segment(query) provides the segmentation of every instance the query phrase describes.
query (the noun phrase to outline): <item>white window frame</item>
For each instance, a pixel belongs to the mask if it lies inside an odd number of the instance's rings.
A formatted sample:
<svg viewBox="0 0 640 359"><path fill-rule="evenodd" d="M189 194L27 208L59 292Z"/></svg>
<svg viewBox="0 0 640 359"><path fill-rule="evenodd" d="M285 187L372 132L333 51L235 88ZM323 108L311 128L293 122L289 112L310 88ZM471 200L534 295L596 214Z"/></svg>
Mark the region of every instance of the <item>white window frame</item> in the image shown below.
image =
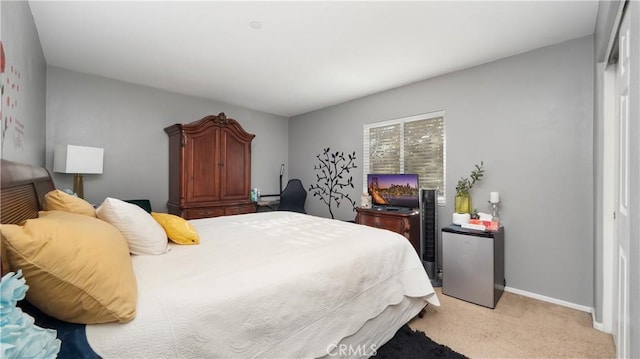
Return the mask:
<svg viewBox="0 0 640 359"><path fill-rule="evenodd" d="M370 143L369 133L371 128L400 124L401 128L400 134L401 138L400 145L400 173L403 173L404 163L404 123L422 120L427 120L433 118L442 117L443 121L442 125L443 129L442 137L443 135L443 182L446 187L446 131L445 110L432 112L395 119L368 124L364 124L363 129L363 189L367 189L367 175L370 171L370 151L369 147ZM438 192L438 206L446 206L446 188L440 188Z"/></svg>

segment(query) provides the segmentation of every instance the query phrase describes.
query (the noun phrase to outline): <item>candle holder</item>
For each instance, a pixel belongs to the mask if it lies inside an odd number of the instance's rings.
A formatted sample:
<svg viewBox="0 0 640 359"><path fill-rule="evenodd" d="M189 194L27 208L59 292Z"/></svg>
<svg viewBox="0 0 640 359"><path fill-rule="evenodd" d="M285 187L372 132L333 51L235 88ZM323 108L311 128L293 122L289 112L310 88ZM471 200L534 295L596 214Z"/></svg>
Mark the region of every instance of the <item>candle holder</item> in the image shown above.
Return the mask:
<svg viewBox="0 0 640 359"><path fill-rule="evenodd" d="M493 202L489 201L489 202L491 205L491 214L494 221L498 221L499 220L498 207L498 203L500 202Z"/></svg>
<svg viewBox="0 0 640 359"><path fill-rule="evenodd" d="M490 198L489 202L491 205L492 217L497 221L499 217L498 212L498 203L500 202L499 193L500 192L490 192Z"/></svg>
<svg viewBox="0 0 640 359"><path fill-rule="evenodd" d="M498 211L498 205L499 201L494 201L496 202L488 201L491 205L491 214L492 218L490 223L487 227L487 230L492 231L498 231L500 227L500 221Z"/></svg>
<svg viewBox="0 0 640 359"><path fill-rule="evenodd" d="M498 203L500 202L499 193L500 192L490 192L490 200L488 201L491 205L491 214L492 218L490 223L487 229L491 231L496 231L499 229L500 225L500 221L498 211Z"/></svg>

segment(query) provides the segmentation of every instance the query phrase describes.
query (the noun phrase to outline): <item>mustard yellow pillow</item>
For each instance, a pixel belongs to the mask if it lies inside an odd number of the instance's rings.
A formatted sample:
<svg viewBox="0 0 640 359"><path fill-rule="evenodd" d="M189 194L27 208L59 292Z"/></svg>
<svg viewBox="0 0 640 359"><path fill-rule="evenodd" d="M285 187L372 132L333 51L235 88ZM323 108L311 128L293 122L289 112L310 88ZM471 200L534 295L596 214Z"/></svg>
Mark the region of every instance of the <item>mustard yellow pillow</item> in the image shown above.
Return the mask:
<svg viewBox="0 0 640 359"><path fill-rule="evenodd" d="M64 321L87 324L111 322L127 322L135 318L137 299L137 285L127 243L120 232L113 226L99 219L83 215L61 211L40 212L40 218L27 220L22 226L2 224L0 228L11 269L15 270L22 269L27 284L30 288L26 295L28 300L46 314Z"/></svg>
<svg viewBox="0 0 640 359"><path fill-rule="evenodd" d="M166 233L168 238L172 241L179 244L199 244L199 236L194 227L184 219L173 214L152 212L151 214L154 219L162 226Z"/></svg>
<svg viewBox="0 0 640 359"><path fill-rule="evenodd" d="M88 202L81 198L66 193L60 190L53 190L44 195L45 206L45 210L50 211L57 210L86 215L93 217L96 217L96 213L94 207Z"/></svg>

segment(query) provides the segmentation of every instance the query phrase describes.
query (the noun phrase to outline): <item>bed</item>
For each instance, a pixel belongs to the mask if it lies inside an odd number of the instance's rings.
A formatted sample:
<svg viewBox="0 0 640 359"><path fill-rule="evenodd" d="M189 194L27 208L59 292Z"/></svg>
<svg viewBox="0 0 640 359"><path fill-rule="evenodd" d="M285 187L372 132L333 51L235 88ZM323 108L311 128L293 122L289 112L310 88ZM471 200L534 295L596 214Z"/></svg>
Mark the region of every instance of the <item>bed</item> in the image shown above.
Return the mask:
<svg viewBox="0 0 640 359"><path fill-rule="evenodd" d="M399 328L421 312L427 304L439 305L439 301L417 255L408 241L398 234L366 226L291 212L263 212L188 221L199 233L200 243L194 247L168 243L169 252L159 255L131 255L130 259L137 285L136 317L125 323L115 322L72 326L84 333L90 350L102 357L174 358L314 358L331 357L358 358L367 357L392 337ZM46 169L2 160L2 224L19 224L30 218L37 218L43 207L43 196L56 187ZM3 243L2 272L19 269L7 267L7 245ZM25 272L25 279L29 285L29 275Z"/></svg>

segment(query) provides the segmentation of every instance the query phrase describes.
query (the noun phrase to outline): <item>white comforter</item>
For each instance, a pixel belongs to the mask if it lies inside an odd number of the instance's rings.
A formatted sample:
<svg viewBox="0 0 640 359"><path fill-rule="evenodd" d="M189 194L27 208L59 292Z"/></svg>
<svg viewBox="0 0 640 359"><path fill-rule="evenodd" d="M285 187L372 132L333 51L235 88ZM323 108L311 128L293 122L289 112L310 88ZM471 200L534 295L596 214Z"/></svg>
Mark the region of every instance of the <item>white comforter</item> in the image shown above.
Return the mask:
<svg viewBox="0 0 640 359"><path fill-rule="evenodd" d="M339 341L359 330L365 322L381 313L387 306L399 303L405 296L422 298L437 306L439 302L415 251L405 238L395 233L345 222L288 212L267 212L190 221L200 233L201 243L195 246L172 245L169 253L156 256L133 256L132 260L138 283L139 298L136 318L131 323L87 325L87 337L92 348L102 357L153 358L183 357L200 358L297 358L323 357Z"/></svg>

